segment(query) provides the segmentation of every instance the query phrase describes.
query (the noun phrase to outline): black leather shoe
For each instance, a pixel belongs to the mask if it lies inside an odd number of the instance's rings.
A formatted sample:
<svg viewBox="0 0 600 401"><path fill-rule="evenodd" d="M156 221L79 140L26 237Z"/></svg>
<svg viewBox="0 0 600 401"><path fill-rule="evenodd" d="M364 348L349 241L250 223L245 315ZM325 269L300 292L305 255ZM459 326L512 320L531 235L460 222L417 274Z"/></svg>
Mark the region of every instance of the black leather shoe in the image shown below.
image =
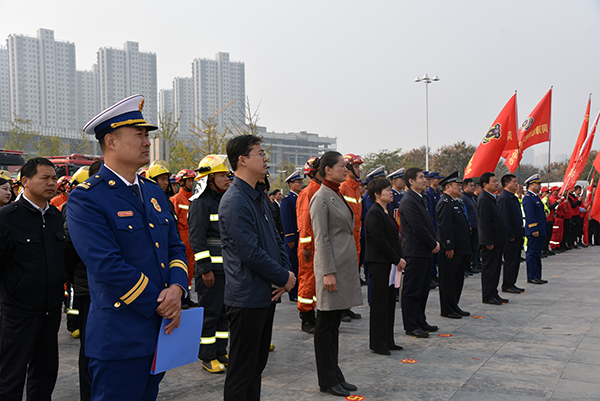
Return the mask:
<svg viewBox="0 0 600 401"><path fill-rule="evenodd" d="M517 290L522 293L523 292L525 292L525 289L514 286L512 288Z"/></svg>
<svg viewBox="0 0 600 401"><path fill-rule="evenodd" d="M349 391L355 391L358 389L357 386L356 386L345 381L344 381L339 384L346 390Z"/></svg>
<svg viewBox="0 0 600 401"><path fill-rule="evenodd" d="M420 338L428 338L429 336L429 334L421 329L419 328L418 328L414 330L407 330L406 333L408 335Z"/></svg>
<svg viewBox="0 0 600 401"><path fill-rule="evenodd" d="M483 301L483 303L488 304L498 305L502 305L503 303L501 301L494 298L490 299Z"/></svg>
<svg viewBox="0 0 600 401"><path fill-rule="evenodd" d="M518 289L514 287L510 287L510 288L503 289L502 292L509 293L514 293L518 294L522 292Z"/></svg>
<svg viewBox="0 0 600 401"><path fill-rule="evenodd" d="M496 299L503 303L507 303L510 301L507 299L503 298L499 296L496 296Z"/></svg>
<svg viewBox="0 0 600 401"><path fill-rule="evenodd" d="M362 315L358 313L354 313L352 310L348 309L346 310L345 311L346 315L350 317L352 319L361 319Z"/></svg>
<svg viewBox="0 0 600 401"><path fill-rule="evenodd" d="M456 312L457 313L462 316L470 316L470 313L461 309L457 307Z"/></svg>
<svg viewBox="0 0 600 401"><path fill-rule="evenodd" d="M540 281L544 284L549 282L546 280L540 279Z"/></svg>
<svg viewBox="0 0 600 401"><path fill-rule="evenodd" d="M528 279L527 282L533 284L545 284L542 280L538 279Z"/></svg>
<svg viewBox="0 0 600 401"><path fill-rule="evenodd" d="M373 350L373 352L380 355L384 355L388 356L392 354L391 353L389 350Z"/></svg>
<svg viewBox="0 0 600 401"><path fill-rule="evenodd" d="M459 314L454 312L449 312L451 313L445 313L447 314L442 313L441 316L444 317L454 319L460 319L463 317Z"/></svg>
<svg viewBox="0 0 600 401"><path fill-rule="evenodd" d="M548 254L541 254L541 258L547 258L548 256Z"/></svg>
<svg viewBox="0 0 600 401"><path fill-rule="evenodd" d="M402 350L403 348L404 347L394 344L393 345L389 345L388 348L390 350Z"/></svg>
<svg viewBox="0 0 600 401"><path fill-rule="evenodd" d="M350 395L349 391L348 391L341 386L341 383L337 385L332 387L328 389L320 387L320 391L322 392L326 392L332 395L337 396L341 396L345 397Z"/></svg>
<svg viewBox="0 0 600 401"><path fill-rule="evenodd" d="M439 330L438 326L436 326L427 324L423 326L421 326L421 329L426 332L435 332Z"/></svg>

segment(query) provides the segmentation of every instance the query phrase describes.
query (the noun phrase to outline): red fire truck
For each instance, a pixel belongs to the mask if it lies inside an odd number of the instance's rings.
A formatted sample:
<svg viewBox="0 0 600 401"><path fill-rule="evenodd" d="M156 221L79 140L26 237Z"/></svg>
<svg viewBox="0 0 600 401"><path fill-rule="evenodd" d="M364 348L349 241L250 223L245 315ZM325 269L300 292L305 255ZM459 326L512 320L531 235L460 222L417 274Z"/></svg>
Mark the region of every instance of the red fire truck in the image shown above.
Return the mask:
<svg viewBox="0 0 600 401"><path fill-rule="evenodd" d="M46 158L53 162L55 166L55 169L59 178L66 175L72 176L80 167L86 166L90 166L94 161L99 160L103 160L103 156L95 155L90 155L78 154L74 153L67 156L46 156Z"/></svg>

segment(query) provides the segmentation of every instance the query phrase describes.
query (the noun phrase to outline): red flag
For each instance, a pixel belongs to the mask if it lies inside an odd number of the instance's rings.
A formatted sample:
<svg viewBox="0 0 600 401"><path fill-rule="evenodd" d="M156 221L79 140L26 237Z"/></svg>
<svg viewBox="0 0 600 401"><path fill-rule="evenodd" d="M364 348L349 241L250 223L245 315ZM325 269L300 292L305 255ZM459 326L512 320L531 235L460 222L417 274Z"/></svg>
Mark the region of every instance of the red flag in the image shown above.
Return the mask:
<svg viewBox="0 0 600 401"><path fill-rule="evenodd" d="M523 123L519 129L519 145L517 149L511 151L506 149L501 155L506 159L505 164L511 173L515 171L521 159L524 150L536 144L550 140L551 103L552 93L552 87Z"/></svg>
<svg viewBox="0 0 600 401"><path fill-rule="evenodd" d="M502 110L484 137L482 141L469 162L465 170L464 178L477 177L486 172L493 172L503 151L508 143L512 143L516 142L517 127L516 112L516 92Z"/></svg>
<svg viewBox="0 0 600 401"><path fill-rule="evenodd" d="M582 148L587 137L588 132L589 128L589 115L591 103L591 95L590 95L586 111L584 118L577 141L574 148L573 152L568 164L563 181L563 186L575 172L575 166L578 160L581 153L581 148Z"/></svg>
<svg viewBox="0 0 600 401"><path fill-rule="evenodd" d="M598 186L594 191L594 198L592 207L590 211L590 217L598 222L600 222L600 201L597 190Z"/></svg>
<svg viewBox="0 0 600 401"><path fill-rule="evenodd" d="M600 173L600 150L597 155L593 164L593 165L598 172Z"/></svg>
<svg viewBox="0 0 600 401"><path fill-rule="evenodd" d="M564 193L565 191L573 189L575 185L577 180L580 176L584 169L587 163L595 135L597 126L600 116L600 112L599 112L594 123L591 133L588 136L582 149L580 154L576 158L572 170L567 172L563 181L563 184L561 189L561 193Z"/></svg>
<svg viewBox="0 0 600 401"><path fill-rule="evenodd" d="M593 185L595 176L595 172L593 172L590 184L587 189L587 195L585 200L584 207L586 211L583 218L583 243L589 247L589 222L590 208L589 208L592 197Z"/></svg>

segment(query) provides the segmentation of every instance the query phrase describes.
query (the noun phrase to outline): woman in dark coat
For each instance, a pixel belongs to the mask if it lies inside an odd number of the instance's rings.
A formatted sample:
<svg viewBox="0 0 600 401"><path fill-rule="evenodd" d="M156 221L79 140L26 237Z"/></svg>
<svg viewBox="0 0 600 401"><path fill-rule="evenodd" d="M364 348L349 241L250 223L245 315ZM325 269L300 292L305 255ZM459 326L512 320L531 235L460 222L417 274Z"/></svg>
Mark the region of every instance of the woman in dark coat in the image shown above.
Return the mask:
<svg viewBox="0 0 600 401"><path fill-rule="evenodd" d="M394 219L390 216L386 207L393 199L390 182L381 176L368 183L368 190L369 196L374 203L367 213L364 221L366 245L365 259L369 264L369 274L372 284L372 291L370 309L369 348L376 353L383 355L390 355L390 350L399 350L403 348L395 344L393 332L395 313L396 290L394 285L390 285L389 280L391 269L395 267L400 275L406 264L401 248L398 225Z"/></svg>

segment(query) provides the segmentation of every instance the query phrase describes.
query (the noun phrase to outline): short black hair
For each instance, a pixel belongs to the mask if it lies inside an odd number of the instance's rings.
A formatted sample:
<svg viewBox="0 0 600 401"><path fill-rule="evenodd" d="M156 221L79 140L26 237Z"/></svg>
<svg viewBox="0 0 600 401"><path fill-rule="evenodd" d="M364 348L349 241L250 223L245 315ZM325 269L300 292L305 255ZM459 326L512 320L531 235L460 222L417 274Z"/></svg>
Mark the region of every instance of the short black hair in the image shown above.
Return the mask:
<svg viewBox="0 0 600 401"><path fill-rule="evenodd" d="M418 173L423 171L422 169L414 167L412 167L405 171L404 176L405 181L407 188L411 188L410 180L416 180Z"/></svg>
<svg viewBox="0 0 600 401"><path fill-rule="evenodd" d="M481 188L482 187L480 182L478 181L479 182L475 182L475 188L480 187Z"/></svg>
<svg viewBox="0 0 600 401"><path fill-rule="evenodd" d="M342 154L336 151L328 151L321 156L319 166L319 171L322 178L326 177L325 171L326 167L331 168L339 162L339 158L341 157L343 158Z"/></svg>
<svg viewBox="0 0 600 401"><path fill-rule="evenodd" d="M48 159L41 157L37 157L28 160L22 167L20 171L21 173L21 177L26 177L30 179L37 174L37 166L41 165L50 167L55 168L54 164Z"/></svg>
<svg viewBox="0 0 600 401"><path fill-rule="evenodd" d="M374 203L376 200L376 194L380 194L386 188L391 187L390 181L383 177L377 177L369 182L368 187L368 193L370 198Z"/></svg>
<svg viewBox="0 0 600 401"><path fill-rule="evenodd" d="M581 189L583 188L579 185L577 185L574 187L574 191L576 191L577 189Z"/></svg>
<svg viewBox="0 0 600 401"><path fill-rule="evenodd" d="M490 178L495 176L496 175L492 172L486 172L481 175L479 182L482 188L484 187L484 184L489 184Z"/></svg>
<svg viewBox="0 0 600 401"><path fill-rule="evenodd" d="M228 159L233 171L236 171L238 166L238 160L239 156L247 156L252 149L253 146L261 143L262 139L254 135L241 135L234 137L228 141L226 148Z"/></svg>
<svg viewBox="0 0 600 401"><path fill-rule="evenodd" d="M514 179L518 178L514 175L512 174L505 174L501 179L501 183L503 188L511 182L514 177Z"/></svg>
<svg viewBox="0 0 600 401"><path fill-rule="evenodd" d="M463 188L467 187L472 181L473 183L473 179L471 178L467 178L463 180L462 185Z"/></svg>
<svg viewBox="0 0 600 401"><path fill-rule="evenodd" d="M90 177L96 174L102 166L103 162L102 160L97 160L92 163L89 168L88 173Z"/></svg>
<svg viewBox="0 0 600 401"><path fill-rule="evenodd" d="M269 193L269 196L273 196L277 195L277 193L281 192L280 189L275 189Z"/></svg>

